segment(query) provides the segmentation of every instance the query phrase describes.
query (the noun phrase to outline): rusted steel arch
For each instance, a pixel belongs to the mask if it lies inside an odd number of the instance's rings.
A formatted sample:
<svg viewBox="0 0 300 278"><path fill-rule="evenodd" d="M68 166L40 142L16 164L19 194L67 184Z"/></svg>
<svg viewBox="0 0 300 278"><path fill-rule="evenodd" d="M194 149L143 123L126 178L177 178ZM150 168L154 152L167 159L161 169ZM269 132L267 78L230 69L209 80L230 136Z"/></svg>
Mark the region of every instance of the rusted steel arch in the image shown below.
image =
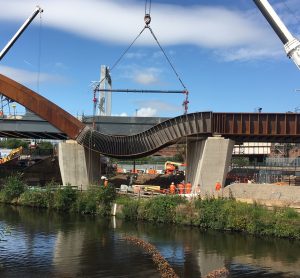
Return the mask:
<svg viewBox="0 0 300 278"><path fill-rule="evenodd" d="M47 99L15 81L5 76L0 74L0 93L22 105L51 124L64 133L71 139L76 139L85 126L83 123L61 108Z"/></svg>
<svg viewBox="0 0 300 278"><path fill-rule="evenodd" d="M187 137L195 137L195 139L202 139L212 135L212 112L199 112L180 116L167 120L141 133L129 136L116 136L103 134L88 127L83 130L77 138L77 142L91 149L107 156L122 158L135 158L149 155L167 146L183 140Z"/></svg>

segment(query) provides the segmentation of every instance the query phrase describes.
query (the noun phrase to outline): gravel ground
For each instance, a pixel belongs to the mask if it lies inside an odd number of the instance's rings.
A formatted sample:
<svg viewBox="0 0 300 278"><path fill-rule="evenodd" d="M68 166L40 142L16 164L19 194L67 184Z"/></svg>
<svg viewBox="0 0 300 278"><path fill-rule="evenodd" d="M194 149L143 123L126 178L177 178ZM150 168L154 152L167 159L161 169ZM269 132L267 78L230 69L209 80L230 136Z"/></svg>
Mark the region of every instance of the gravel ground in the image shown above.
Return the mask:
<svg viewBox="0 0 300 278"><path fill-rule="evenodd" d="M231 191L231 193L234 198L251 203L254 202L262 203L271 206L290 206L295 208L300 209L300 186L284 186L273 184L254 184L236 183L228 186L223 189L223 196L229 197Z"/></svg>

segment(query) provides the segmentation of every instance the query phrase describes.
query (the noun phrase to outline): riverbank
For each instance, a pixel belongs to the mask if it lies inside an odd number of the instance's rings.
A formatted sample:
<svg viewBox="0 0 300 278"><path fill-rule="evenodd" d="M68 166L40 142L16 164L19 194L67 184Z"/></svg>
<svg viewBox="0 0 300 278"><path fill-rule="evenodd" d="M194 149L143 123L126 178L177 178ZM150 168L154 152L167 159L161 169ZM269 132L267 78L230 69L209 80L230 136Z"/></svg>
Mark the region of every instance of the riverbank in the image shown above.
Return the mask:
<svg viewBox="0 0 300 278"><path fill-rule="evenodd" d="M205 229L209 229L229 231L243 232L256 235L282 237L300 240L300 214L293 209L288 207L282 208L275 207L271 210L262 205L256 203L252 204L241 202L228 198L208 198L204 199L198 198L188 200L177 195L178 196L160 196L150 199L135 199L124 197L117 200L119 206L116 210L116 215L127 220L136 221L145 221L161 223L171 223L181 225L188 225Z"/></svg>
<svg viewBox="0 0 300 278"><path fill-rule="evenodd" d="M0 191L0 202L10 204L51 209L58 211L73 212L84 214L95 214L103 216L107 216L111 214L112 208L116 212L116 216L131 221L147 221L157 223L170 223L180 225L187 225L197 227L201 229L208 229L243 232L255 235L271 236L295 239L300 239L300 214L292 208L286 207L281 208L275 207L271 209L257 203L249 204L235 200L232 193L227 199L221 196L218 198L208 197L204 198L198 197L192 199L188 199L179 195L164 195L146 199L123 196L117 197L114 188L110 186L105 188L92 186L86 191L82 192L71 188L71 186L55 188L50 185L44 189L29 189L21 180L16 177L10 177L7 182L6 186ZM114 202L118 206L111 206Z"/></svg>
<svg viewBox="0 0 300 278"><path fill-rule="evenodd" d="M224 188L222 193L224 197L233 197L234 199L252 204L254 203L258 203L268 207L290 207L300 211L300 186L289 186L287 185L283 186L279 184L254 184L238 183L234 183Z"/></svg>

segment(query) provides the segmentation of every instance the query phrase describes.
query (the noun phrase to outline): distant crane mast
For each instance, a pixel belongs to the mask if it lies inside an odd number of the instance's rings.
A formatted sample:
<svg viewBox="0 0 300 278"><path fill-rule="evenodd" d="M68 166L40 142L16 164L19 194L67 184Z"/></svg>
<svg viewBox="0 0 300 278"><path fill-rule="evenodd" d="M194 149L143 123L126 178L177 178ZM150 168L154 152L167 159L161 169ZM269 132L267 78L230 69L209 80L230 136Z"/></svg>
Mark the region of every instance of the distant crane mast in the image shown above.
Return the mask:
<svg viewBox="0 0 300 278"><path fill-rule="evenodd" d="M16 41L25 30L38 14L43 12L43 10L41 7L37 6L36 7L36 8L32 14L23 24L12 38L3 49L0 54L0 62L2 59L9 50L14 44Z"/></svg>
<svg viewBox="0 0 300 278"><path fill-rule="evenodd" d="M108 67L104 65L101 66L100 74L99 91L100 91L99 98L98 112L97 115L106 116L111 116L112 96L111 87L112 89L112 82ZM109 90L106 93L105 90Z"/></svg>
<svg viewBox="0 0 300 278"><path fill-rule="evenodd" d="M253 0L263 15L269 23L273 29L284 45L284 48L288 57L292 59L299 69L300 69L300 41L293 36L281 20L268 1L269 0Z"/></svg>

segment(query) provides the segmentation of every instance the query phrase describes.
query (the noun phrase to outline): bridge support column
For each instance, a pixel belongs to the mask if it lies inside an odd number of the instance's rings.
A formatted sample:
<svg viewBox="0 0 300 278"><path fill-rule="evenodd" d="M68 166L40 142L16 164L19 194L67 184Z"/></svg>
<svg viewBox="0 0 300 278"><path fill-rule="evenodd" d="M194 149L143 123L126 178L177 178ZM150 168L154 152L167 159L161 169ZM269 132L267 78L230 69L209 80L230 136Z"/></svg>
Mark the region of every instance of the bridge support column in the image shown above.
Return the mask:
<svg viewBox="0 0 300 278"><path fill-rule="evenodd" d="M68 140L67 142L59 143L59 148L58 152L60 169L63 185L71 184L73 186L77 186L83 190L87 189L89 185L94 184L98 184L100 180L101 173L100 154L89 150L78 144L76 141Z"/></svg>
<svg viewBox="0 0 300 278"><path fill-rule="evenodd" d="M201 192L205 194L213 195L215 191L215 186L216 182L220 182L224 187L225 183L226 177L231 160L234 145L234 141L220 137L210 137L205 140L194 142L189 142L187 148L187 181L190 181L192 183L193 187L200 184Z"/></svg>

